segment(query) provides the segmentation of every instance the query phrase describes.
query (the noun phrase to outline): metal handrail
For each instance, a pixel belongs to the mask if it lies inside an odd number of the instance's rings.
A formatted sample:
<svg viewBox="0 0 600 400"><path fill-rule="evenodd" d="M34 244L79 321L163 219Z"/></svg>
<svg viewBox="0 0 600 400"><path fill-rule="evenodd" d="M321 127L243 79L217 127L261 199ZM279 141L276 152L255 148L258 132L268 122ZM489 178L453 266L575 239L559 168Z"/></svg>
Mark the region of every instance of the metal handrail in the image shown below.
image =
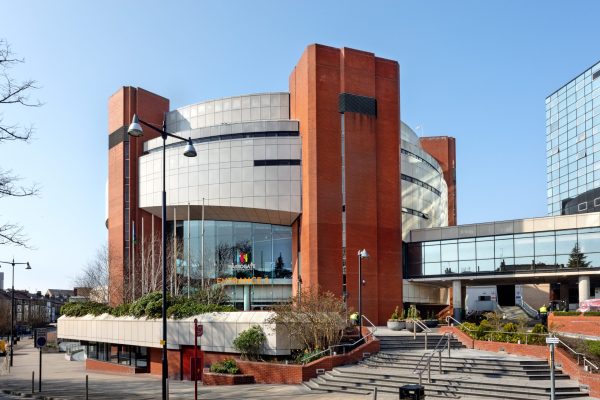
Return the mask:
<svg viewBox="0 0 600 400"><path fill-rule="evenodd" d="M598 372L600 368L594 364L589 360L586 358L585 354L576 351L569 346L559 338L559 343L561 344L575 355L577 356L578 366L580 362L580 357L584 358L583 359L583 365L585 366L586 364L593 368Z"/></svg>
<svg viewBox="0 0 600 400"><path fill-rule="evenodd" d="M583 365L588 365L596 370L596 372L600 372L600 367L596 365L586 358L585 354L576 351L570 347L565 343L559 339L560 344L561 344L575 355L577 356L578 366L580 363L580 357L584 358L583 359ZM525 335L525 344L528 344L528 337L532 335L548 337L551 334L547 333L519 332L488 331L485 333L491 333L514 334ZM474 330L464 327L462 323L450 316L446 316L446 320L449 326L450 324L450 319L459 324L459 326L468 331L473 332Z"/></svg>
<svg viewBox="0 0 600 400"><path fill-rule="evenodd" d="M484 332L488 333L495 333L509 335L525 335L525 344L528 344L528 340L529 336L539 336L548 337L550 333L544 333L522 332L509 332L501 331L492 330ZM471 332L475 332L475 330L468 328L462 323L450 316L445 319L450 327L450 320L452 320L458 324L461 329ZM476 339L472 337L473 341Z"/></svg>
<svg viewBox="0 0 600 400"><path fill-rule="evenodd" d="M439 355L439 373L442 374L441 365L441 353L445 347L439 348L447 334L448 336L447 340L449 345L452 335L450 332L446 332L440 338L434 349L432 351L424 353L421 357L417 365L413 371L413 374L419 374L419 384L423 383L422 382L422 374L427 367L428 371L428 382L431 382L431 360L437 351ZM428 356L426 363L422 368L420 368L422 363L426 356Z"/></svg>
<svg viewBox="0 0 600 400"><path fill-rule="evenodd" d="M328 348L318 353L314 354L310 354L302 358L301 363L304 364L310 359L318 359L322 355L328 353L331 355L333 354L333 349L340 347L352 347L363 341L366 343L368 337L373 336L377 328L365 315L360 316L365 320L372 326L372 330L368 334L363 337L360 331L361 337L353 343L347 344L341 344L329 346Z"/></svg>
<svg viewBox="0 0 600 400"><path fill-rule="evenodd" d="M523 309L526 314L533 318L538 318L538 312L526 302L521 298L516 301L517 305Z"/></svg>

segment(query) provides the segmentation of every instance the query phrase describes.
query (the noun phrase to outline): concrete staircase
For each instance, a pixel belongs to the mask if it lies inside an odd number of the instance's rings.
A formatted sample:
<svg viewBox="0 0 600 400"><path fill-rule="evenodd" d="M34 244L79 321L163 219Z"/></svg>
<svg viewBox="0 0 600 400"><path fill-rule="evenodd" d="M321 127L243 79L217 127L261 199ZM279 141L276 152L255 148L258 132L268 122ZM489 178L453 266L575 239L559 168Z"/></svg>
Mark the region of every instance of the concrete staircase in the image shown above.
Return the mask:
<svg viewBox="0 0 600 400"><path fill-rule="evenodd" d="M404 351L421 350L425 349L425 334L418 333L415 340L413 335L406 334L396 335L375 335L380 341L380 348L382 352L399 351ZM447 349L447 344L448 336L444 336L439 334L431 333L427 335L427 348L432 349L436 346L441 338L442 340L441 346ZM466 347L462 343L453 337L450 341L451 349L458 349Z"/></svg>
<svg viewBox="0 0 600 400"><path fill-rule="evenodd" d="M550 372L546 361L532 358L518 357L467 349L459 350L451 348L451 358L447 358L447 350L442 355L442 374L439 373L439 359L436 353L431 363L431 382L428 382L428 371L423 371L422 380L427 398L479 399L483 398L506 399L550 399ZM400 387L409 384L419 383L419 376L413 372L425 350L418 351L382 352L376 354L356 365L338 367L303 384L312 391L350 393L368 395L377 387L379 393L386 396L397 395ZM558 369L556 375L556 398L565 399L588 397L588 393L579 389L578 383L572 380Z"/></svg>
<svg viewBox="0 0 600 400"><path fill-rule="evenodd" d="M533 326L537 323L541 322L541 320L530 317L521 307L517 306L503 306L499 308L499 312L504 315L507 321L516 322L523 320L527 321L527 326Z"/></svg>

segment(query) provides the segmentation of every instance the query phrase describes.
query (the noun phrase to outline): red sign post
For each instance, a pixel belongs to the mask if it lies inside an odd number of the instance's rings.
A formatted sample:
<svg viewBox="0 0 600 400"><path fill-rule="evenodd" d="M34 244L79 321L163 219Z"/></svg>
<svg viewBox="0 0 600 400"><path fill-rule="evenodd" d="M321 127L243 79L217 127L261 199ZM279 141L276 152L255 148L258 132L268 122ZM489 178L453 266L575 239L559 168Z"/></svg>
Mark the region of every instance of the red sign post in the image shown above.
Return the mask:
<svg viewBox="0 0 600 400"><path fill-rule="evenodd" d="M203 363L199 362L198 353L198 345L197 341L199 336L200 338L203 334L203 325L198 325L197 319L194 319L194 331L195 335L194 340L194 360L192 364L193 368L194 377L195 385L195 395L194 399L197 400L198 396L197 393L197 389L198 377L201 373L203 367Z"/></svg>

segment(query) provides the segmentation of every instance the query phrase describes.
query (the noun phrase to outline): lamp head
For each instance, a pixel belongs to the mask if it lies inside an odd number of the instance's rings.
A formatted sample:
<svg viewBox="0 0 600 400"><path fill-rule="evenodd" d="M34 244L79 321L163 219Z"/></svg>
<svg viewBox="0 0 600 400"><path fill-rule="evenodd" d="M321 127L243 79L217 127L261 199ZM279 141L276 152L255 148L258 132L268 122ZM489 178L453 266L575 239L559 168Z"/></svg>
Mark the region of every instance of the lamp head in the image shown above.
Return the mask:
<svg viewBox="0 0 600 400"><path fill-rule="evenodd" d="M129 126L128 131L127 131L129 135L135 137L139 137L143 135L143 131L138 119L137 114L134 114L132 120L131 124Z"/></svg>
<svg viewBox="0 0 600 400"><path fill-rule="evenodd" d="M366 249L363 249L358 251L358 256L359 254L360 258L368 258L369 256L368 251L367 253Z"/></svg>
<svg viewBox="0 0 600 400"><path fill-rule="evenodd" d="M28 261L27 263L27 267L26 268L27 270L31 270L31 267Z"/></svg>
<svg viewBox="0 0 600 400"><path fill-rule="evenodd" d="M187 144L184 151L184 156L189 157L196 157L197 155L197 153L192 143L191 138L188 138Z"/></svg>

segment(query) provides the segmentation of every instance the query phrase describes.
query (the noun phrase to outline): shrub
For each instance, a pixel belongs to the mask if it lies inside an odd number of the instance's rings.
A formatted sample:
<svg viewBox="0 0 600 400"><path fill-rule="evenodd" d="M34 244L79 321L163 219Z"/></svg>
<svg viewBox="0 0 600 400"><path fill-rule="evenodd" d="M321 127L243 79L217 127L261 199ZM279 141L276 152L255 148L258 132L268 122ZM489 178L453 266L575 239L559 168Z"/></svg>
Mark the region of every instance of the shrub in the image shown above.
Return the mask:
<svg viewBox="0 0 600 400"><path fill-rule="evenodd" d="M108 306L103 304L92 302L73 302L64 304L61 308L61 314L66 316L73 317L82 317L88 315L92 315L97 316L106 313L110 312L111 308Z"/></svg>
<svg viewBox="0 0 600 400"><path fill-rule="evenodd" d="M583 316L600 316L600 311L588 311L583 314Z"/></svg>
<svg viewBox="0 0 600 400"><path fill-rule="evenodd" d="M420 312L416 307L415 305L410 305L410 306L407 312L407 319L420 319Z"/></svg>
<svg viewBox="0 0 600 400"><path fill-rule="evenodd" d="M159 291L154 291L156 292L149 293L141 297L130 306L130 312L134 317L139 318L146 316L151 317L147 313L149 310L154 316L156 309L157 305L159 311L156 317L161 316L162 300L162 293ZM171 300L169 295L167 293L167 306ZM147 306L152 303L152 306L149 307Z"/></svg>
<svg viewBox="0 0 600 400"><path fill-rule="evenodd" d="M600 341L589 340L585 340L585 344L587 352L589 352L592 356L596 357L600 357Z"/></svg>
<svg viewBox="0 0 600 400"><path fill-rule="evenodd" d="M110 312L111 315L117 317L130 315L130 311L131 305L132 304L126 303L113 308Z"/></svg>
<svg viewBox="0 0 600 400"><path fill-rule="evenodd" d="M226 359L225 361L213 363L210 367L210 372L216 373L231 374L238 374L239 370L234 359Z"/></svg>
<svg viewBox="0 0 600 400"><path fill-rule="evenodd" d="M255 325L240 333L238 337L233 342L234 348L240 351L242 357L251 360L256 360L259 356L261 348L266 339L266 337L261 327L257 325Z"/></svg>
<svg viewBox="0 0 600 400"><path fill-rule="evenodd" d="M475 323L468 322L464 322L459 327L460 330L472 337L474 337L476 331L478 327L477 326Z"/></svg>
<svg viewBox="0 0 600 400"><path fill-rule="evenodd" d="M486 319L482 320L476 330L475 334L475 338L481 340L486 340L488 339L490 334L489 332L494 330L494 328L490 322Z"/></svg>
<svg viewBox="0 0 600 400"><path fill-rule="evenodd" d="M229 305L209 304L200 304L196 299L178 298L167 310L167 315L175 319L180 319L202 314L213 312L222 312L235 311L234 307Z"/></svg>
<svg viewBox="0 0 600 400"><path fill-rule="evenodd" d="M543 345L545 345L545 336L539 335L529 335L528 342L528 344ZM537 323L533 328L531 332L531 333L540 334L544 334L548 333L548 331L546 327L542 324Z"/></svg>
<svg viewBox="0 0 600 400"><path fill-rule="evenodd" d="M390 320L398 320L399 318L399 306L396 306L394 311L390 317Z"/></svg>
<svg viewBox="0 0 600 400"><path fill-rule="evenodd" d="M554 310L553 315L558 316L577 316L581 314L580 312L574 311L555 311Z"/></svg>

